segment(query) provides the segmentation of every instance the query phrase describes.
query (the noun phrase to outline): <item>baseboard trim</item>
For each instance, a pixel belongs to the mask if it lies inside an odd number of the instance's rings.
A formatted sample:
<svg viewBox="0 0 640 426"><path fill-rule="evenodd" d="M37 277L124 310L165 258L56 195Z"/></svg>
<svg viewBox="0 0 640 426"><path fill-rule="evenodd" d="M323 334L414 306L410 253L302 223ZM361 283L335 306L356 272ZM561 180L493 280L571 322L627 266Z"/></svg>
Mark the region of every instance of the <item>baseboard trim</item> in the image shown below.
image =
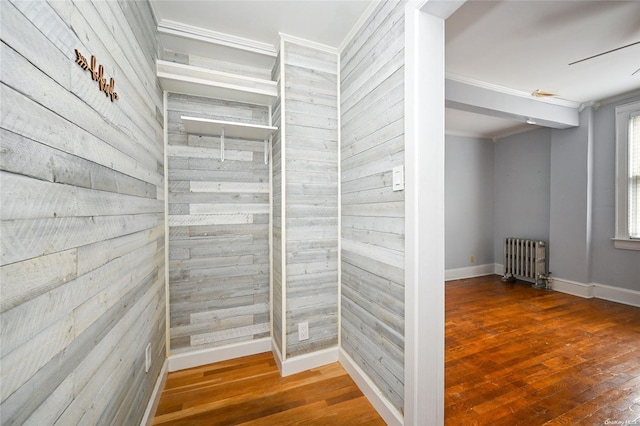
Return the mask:
<svg viewBox="0 0 640 426"><path fill-rule="evenodd" d="M638 291L594 283L593 293L595 297L601 299L637 307L640 307L640 291Z"/></svg>
<svg viewBox="0 0 640 426"><path fill-rule="evenodd" d="M597 298L636 307L640 307L640 292L638 291L596 283L586 284L564 279L553 277L552 289L561 292L585 298Z"/></svg>
<svg viewBox="0 0 640 426"><path fill-rule="evenodd" d="M467 267L445 270L445 281L455 280L469 278L495 274L495 264L486 264L484 265L479 265Z"/></svg>
<svg viewBox="0 0 640 426"><path fill-rule="evenodd" d="M338 347L329 348L289 358L283 361L280 352L273 345L274 352L274 356L282 377L284 377L336 362L338 362Z"/></svg>
<svg viewBox="0 0 640 426"><path fill-rule="evenodd" d="M281 376L282 376L282 356L280 351L276 344L275 339L271 339L271 350L274 356L275 361Z"/></svg>
<svg viewBox="0 0 640 426"><path fill-rule="evenodd" d="M552 286L552 290L585 298L597 298L636 307L640 307L640 291L633 290L596 283L591 283L587 284L556 277L553 277ZM445 271L445 281L459 279L470 278L494 274L497 275L503 275L505 267L501 264L489 264L474 267L454 269Z"/></svg>
<svg viewBox="0 0 640 426"><path fill-rule="evenodd" d="M168 359L165 359L161 370L154 387L146 408L144 415L140 424L142 426L149 426L151 425L160 400L161 395L165 385L168 373Z"/></svg>
<svg viewBox="0 0 640 426"><path fill-rule="evenodd" d="M271 337L270 337L224 346L204 349L186 353L171 355L168 359L168 371L171 372L231 359L271 351Z"/></svg>
<svg viewBox="0 0 640 426"><path fill-rule="evenodd" d="M383 419L389 426L399 426L404 424L403 416L384 396L379 389L366 374L342 348L339 351L339 362Z"/></svg>
<svg viewBox="0 0 640 426"><path fill-rule="evenodd" d="M587 284L564 279L556 277L554 277L551 286L552 290L558 291L564 293L585 298L593 298L594 296L593 284Z"/></svg>

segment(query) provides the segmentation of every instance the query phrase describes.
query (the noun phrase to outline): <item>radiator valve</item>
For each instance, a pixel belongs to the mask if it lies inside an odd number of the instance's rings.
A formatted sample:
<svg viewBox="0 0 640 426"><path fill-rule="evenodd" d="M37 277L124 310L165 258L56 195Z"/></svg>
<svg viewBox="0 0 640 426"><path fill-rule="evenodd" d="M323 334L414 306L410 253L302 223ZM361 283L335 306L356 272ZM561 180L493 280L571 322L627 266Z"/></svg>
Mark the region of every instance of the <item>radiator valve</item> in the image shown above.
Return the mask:
<svg viewBox="0 0 640 426"><path fill-rule="evenodd" d="M552 285L553 279L550 271L549 273L545 274L540 274L539 276L539 280L541 284L539 288L550 290L552 289Z"/></svg>

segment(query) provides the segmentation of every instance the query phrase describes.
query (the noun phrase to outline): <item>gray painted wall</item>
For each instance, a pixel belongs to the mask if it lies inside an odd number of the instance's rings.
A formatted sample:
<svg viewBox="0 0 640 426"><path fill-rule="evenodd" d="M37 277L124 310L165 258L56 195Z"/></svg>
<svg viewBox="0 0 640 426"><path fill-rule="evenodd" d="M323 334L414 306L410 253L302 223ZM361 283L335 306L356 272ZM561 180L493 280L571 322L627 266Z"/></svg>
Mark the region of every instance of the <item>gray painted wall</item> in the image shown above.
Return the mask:
<svg viewBox="0 0 640 426"><path fill-rule="evenodd" d="M404 402L404 191L392 192L392 167L404 164L404 2L381 2L375 12L344 50L341 57L341 117L342 243L341 346L379 388L384 396L402 413Z"/></svg>
<svg viewBox="0 0 640 426"><path fill-rule="evenodd" d="M257 339L270 336L269 304L269 166L264 163L264 142L225 137L225 162L220 161L220 137L186 134L180 116L185 116L264 125L269 124L268 107L169 93L167 99L168 146L167 150L169 194L168 198L169 238L170 342L174 354Z"/></svg>
<svg viewBox="0 0 640 426"><path fill-rule="evenodd" d="M551 131L547 129L540 129L497 140L495 144L494 175L494 257L497 264L503 264L504 238L509 237L549 240L549 226Z"/></svg>
<svg viewBox="0 0 640 426"><path fill-rule="evenodd" d="M591 280L596 283L640 291L640 252L636 251L616 249L611 240L615 231L615 109L618 105L640 100L639 96L603 106L594 113L593 175L593 199L591 269L592 273Z"/></svg>
<svg viewBox="0 0 640 426"><path fill-rule="evenodd" d="M615 216L615 106L637 100L637 96L606 105L595 111L588 109L581 112L581 127L565 130L540 129L498 140L494 146L494 172L493 237L494 241L493 262L502 264L504 236L510 235L546 239L549 243L549 269L556 277L585 284L594 283L640 291L640 261L638 251L615 249L611 240L614 234ZM453 209L454 200L477 196L465 194L464 185L453 184L464 177L453 169L474 171L485 155L470 147L460 151L462 138L447 136L447 199L446 268L453 269L468 266L468 246L481 245L481 236L469 233L470 242L457 242L458 230L466 227L465 219ZM486 209L484 201L475 200L469 209ZM475 178L482 181L485 171L478 169ZM485 160L485 167L491 167Z"/></svg>
<svg viewBox="0 0 640 426"><path fill-rule="evenodd" d="M1 2L0 7L2 36L1 135L1 260L0 275L2 298L0 303L2 384L0 410L2 424L139 424L166 355L165 341L163 132L162 97L155 75L156 25L148 2L70 2ZM89 60L94 54L106 77L114 77L120 99L111 103L88 73L75 63L75 48ZM145 374L145 347L151 342L152 369Z"/></svg>
<svg viewBox="0 0 640 426"><path fill-rule="evenodd" d="M445 139L445 269L454 269L494 263L494 142L489 139L473 138L447 135ZM474 263L469 259L474 256Z"/></svg>
<svg viewBox="0 0 640 426"><path fill-rule="evenodd" d="M589 260L591 221L591 196L590 192L591 178L591 147L593 139L593 108L587 108L580 113L580 127L564 130L553 130L551 135L550 218L549 269L556 277L583 283L590 283L590 271Z"/></svg>

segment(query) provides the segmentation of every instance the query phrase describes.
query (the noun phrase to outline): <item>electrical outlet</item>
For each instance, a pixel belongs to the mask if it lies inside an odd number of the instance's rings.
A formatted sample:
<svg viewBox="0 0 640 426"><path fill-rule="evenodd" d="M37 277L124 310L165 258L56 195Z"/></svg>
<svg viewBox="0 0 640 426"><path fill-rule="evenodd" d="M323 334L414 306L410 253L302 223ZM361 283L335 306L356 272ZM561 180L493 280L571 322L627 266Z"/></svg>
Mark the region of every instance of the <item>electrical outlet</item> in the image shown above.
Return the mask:
<svg viewBox="0 0 640 426"><path fill-rule="evenodd" d="M298 340L300 341L307 340L309 337L309 329L308 322L303 322L298 324Z"/></svg>
<svg viewBox="0 0 640 426"><path fill-rule="evenodd" d="M151 347L151 343L148 343L148 344L145 349L145 373L149 371L151 366L151 351L150 353Z"/></svg>

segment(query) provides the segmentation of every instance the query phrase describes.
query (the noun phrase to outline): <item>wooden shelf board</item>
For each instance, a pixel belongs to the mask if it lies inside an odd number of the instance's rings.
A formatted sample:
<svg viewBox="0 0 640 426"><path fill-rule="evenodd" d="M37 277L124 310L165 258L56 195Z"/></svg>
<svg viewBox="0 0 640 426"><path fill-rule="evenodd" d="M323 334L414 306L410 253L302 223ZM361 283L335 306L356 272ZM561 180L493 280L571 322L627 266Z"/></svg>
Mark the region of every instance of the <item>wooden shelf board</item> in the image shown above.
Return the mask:
<svg viewBox="0 0 640 426"><path fill-rule="evenodd" d="M224 127L225 137L259 140L263 140L268 139L271 134L278 129L277 127L225 121L185 116L181 117L186 132L190 134L194 134L212 136L220 136Z"/></svg>
<svg viewBox="0 0 640 426"><path fill-rule="evenodd" d="M181 64L157 60L157 73L162 89L171 92L254 104L271 106L277 96L277 82L248 77Z"/></svg>

